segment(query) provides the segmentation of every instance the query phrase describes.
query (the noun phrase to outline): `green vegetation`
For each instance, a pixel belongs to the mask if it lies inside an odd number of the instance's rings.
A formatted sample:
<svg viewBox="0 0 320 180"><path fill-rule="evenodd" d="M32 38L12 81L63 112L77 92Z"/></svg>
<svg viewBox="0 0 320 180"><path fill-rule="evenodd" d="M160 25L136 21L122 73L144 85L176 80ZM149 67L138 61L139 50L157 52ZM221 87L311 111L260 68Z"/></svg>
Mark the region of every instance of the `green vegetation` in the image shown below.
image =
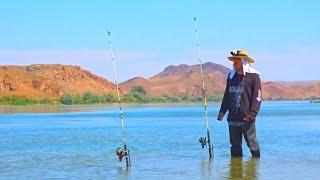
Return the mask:
<svg viewBox="0 0 320 180"><path fill-rule="evenodd" d="M122 101L122 102L127 103L139 104L144 103L171 103L194 102L202 102L203 99L201 97L195 98L190 98L186 96L174 97L168 96L170 95L165 95L158 97L154 97L150 96L144 88L140 86L133 86L128 93L123 96ZM61 96L60 101L61 103L66 105L77 104L105 104L116 103L117 99L115 95L108 93L101 95L96 94L92 92L87 92L81 96L77 95L73 95L70 93L66 93ZM223 97L223 93L220 93L215 95L208 98L208 101L221 101Z"/></svg>
<svg viewBox="0 0 320 180"><path fill-rule="evenodd" d="M70 93L65 93L61 96L60 100L62 104L69 105L74 104L75 100L75 97Z"/></svg>
<svg viewBox="0 0 320 180"><path fill-rule="evenodd" d="M130 103L149 103L151 100L152 99L143 88L144 87L139 86L135 86L130 89L130 90L123 98L123 102Z"/></svg>
<svg viewBox="0 0 320 180"><path fill-rule="evenodd" d="M47 97L45 97L39 100L31 99L27 98L23 96L5 96L0 98L0 105L26 105L43 104L53 104L53 101L51 100Z"/></svg>
<svg viewBox="0 0 320 180"><path fill-rule="evenodd" d="M125 103L131 103L135 104L146 103L175 103L202 102L203 98L201 97L191 98L185 95L184 96L174 97L165 94L158 97L154 97L150 96L144 88L140 86L135 86L131 88L129 92L122 97L122 101ZM75 95L68 92L63 94L60 98L60 103L65 105L82 104L109 104L116 103L117 99L116 95L108 93L102 94L103 95L96 94L92 92L87 92L82 95ZM13 96L8 96L0 98L0 105L21 105L44 104L53 104L54 102L47 97L45 97L39 100L35 100L29 99L25 97ZM208 102L212 101L216 102L221 101L223 97L223 93L219 93L212 96L208 97Z"/></svg>
<svg viewBox="0 0 320 180"><path fill-rule="evenodd" d="M222 101L224 94L225 93L217 93L214 95L209 97L208 100L209 101L214 102L218 102Z"/></svg>
<svg viewBox="0 0 320 180"><path fill-rule="evenodd" d="M171 97L168 95L162 95L164 96L156 97L152 97L151 99L151 103L172 103L183 102L187 102L186 100L182 100L182 98L178 97Z"/></svg>
<svg viewBox="0 0 320 180"><path fill-rule="evenodd" d="M87 92L81 96L79 95L74 95L70 93L65 93L61 96L60 101L61 103L66 105L79 104L98 104L115 103L116 101L116 100L115 96L109 93L108 93L101 95L96 94L92 92Z"/></svg>
<svg viewBox="0 0 320 180"><path fill-rule="evenodd" d="M117 103L117 97L113 94L107 93L100 95L89 91L81 95L74 95L71 93L64 93L60 98L60 102L55 102L47 97L45 97L39 100L29 99L25 97L17 96L6 96L0 98L0 105L23 105L44 104L48 104L59 103L67 105L80 104L108 104ZM189 97L185 95L177 97L173 97L166 94L160 96L154 97L150 96L144 88L140 86L135 86L130 89L130 91L122 97L122 102L131 104L152 103L187 103L191 102L198 103L203 103L203 97ZM223 93L217 93L212 96L208 96L208 102L221 102L223 98ZM320 103L320 97L312 97L303 100L312 100L309 102L316 103ZM286 100L280 97L279 99L266 98L266 100Z"/></svg>
<svg viewBox="0 0 320 180"><path fill-rule="evenodd" d="M48 97L43 97L45 98L40 99L39 103L42 104L51 104L52 103Z"/></svg>
<svg viewBox="0 0 320 180"><path fill-rule="evenodd" d="M6 97L1 97L0 100L0 105L27 105L36 104L39 103L35 100L32 100L25 97L15 96L4 96Z"/></svg>
<svg viewBox="0 0 320 180"><path fill-rule="evenodd" d="M186 95L177 97L173 97L166 94L162 95L163 96L155 97L149 96L145 90L140 86L135 86L130 89L130 90L123 98L123 102L128 103L173 103L192 102L202 102L204 98L200 97L194 98L190 98L187 96ZM224 94L220 93L213 96L208 97L208 101L221 101L223 97L223 95Z"/></svg>

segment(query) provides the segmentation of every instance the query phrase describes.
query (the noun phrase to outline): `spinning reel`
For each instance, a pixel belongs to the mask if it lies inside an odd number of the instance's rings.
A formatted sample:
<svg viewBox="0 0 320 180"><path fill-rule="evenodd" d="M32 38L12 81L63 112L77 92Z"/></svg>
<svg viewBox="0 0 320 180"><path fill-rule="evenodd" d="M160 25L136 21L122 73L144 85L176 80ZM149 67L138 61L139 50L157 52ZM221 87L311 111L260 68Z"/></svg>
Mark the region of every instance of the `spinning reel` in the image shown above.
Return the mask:
<svg viewBox="0 0 320 180"><path fill-rule="evenodd" d="M127 153L123 148L117 148L116 153L117 157L118 155L119 161L122 161L123 157L125 157Z"/></svg>
<svg viewBox="0 0 320 180"><path fill-rule="evenodd" d="M202 148L207 147L208 142L206 138L205 137L201 137L199 140L200 144L201 144Z"/></svg>

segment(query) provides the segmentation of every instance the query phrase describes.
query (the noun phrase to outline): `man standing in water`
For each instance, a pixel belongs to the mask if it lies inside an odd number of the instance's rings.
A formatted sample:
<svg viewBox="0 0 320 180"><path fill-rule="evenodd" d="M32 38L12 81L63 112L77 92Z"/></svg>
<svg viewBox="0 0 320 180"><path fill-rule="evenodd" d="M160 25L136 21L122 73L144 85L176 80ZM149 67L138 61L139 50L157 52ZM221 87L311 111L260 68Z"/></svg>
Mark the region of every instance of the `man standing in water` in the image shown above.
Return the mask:
<svg viewBox="0 0 320 180"><path fill-rule="evenodd" d="M260 150L258 141L256 135L255 120L260 108L262 98L261 95L261 84L259 76L259 72L254 69L250 67L250 63L254 63L254 60L248 56L248 52L244 50L239 50L235 52L231 52L232 56L228 57L229 61L233 61L233 70L228 74L227 83L224 95L219 114L217 120L222 121L224 116L228 110L229 113L227 119L229 126L229 132L231 147L231 155L235 157L240 157L243 155L242 150L242 136L244 136L247 145L250 149L251 153L253 157L260 157Z"/></svg>

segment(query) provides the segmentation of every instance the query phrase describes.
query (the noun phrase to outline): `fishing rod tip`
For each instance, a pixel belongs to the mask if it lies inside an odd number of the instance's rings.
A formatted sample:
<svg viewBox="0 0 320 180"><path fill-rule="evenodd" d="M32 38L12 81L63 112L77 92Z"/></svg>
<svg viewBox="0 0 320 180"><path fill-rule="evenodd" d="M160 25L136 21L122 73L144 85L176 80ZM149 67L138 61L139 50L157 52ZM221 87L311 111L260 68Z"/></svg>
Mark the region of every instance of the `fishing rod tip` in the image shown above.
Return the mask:
<svg viewBox="0 0 320 180"><path fill-rule="evenodd" d="M107 29L106 28L107 34L109 37L111 35L111 31L110 31Z"/></svg>

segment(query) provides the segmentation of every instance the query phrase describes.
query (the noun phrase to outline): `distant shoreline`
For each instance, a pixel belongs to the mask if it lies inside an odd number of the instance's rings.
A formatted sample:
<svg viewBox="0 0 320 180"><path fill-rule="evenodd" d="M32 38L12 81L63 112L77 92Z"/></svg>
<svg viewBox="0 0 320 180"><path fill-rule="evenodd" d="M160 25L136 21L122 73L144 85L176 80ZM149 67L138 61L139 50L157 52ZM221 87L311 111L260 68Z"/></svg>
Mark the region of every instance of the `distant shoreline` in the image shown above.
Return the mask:
<svg viewBox="0 0 320 180"><path fill-rule="evenodd" d="M82 104L74 105L52 104L44 104L22 105L0 105L0 114L28 114L33 113L37 114L48 113L60 113L89 112L110 110L114 111L118 111L118 104L115 103L111 104ZM202 107L203 103L199 102L195 102L185 103L179 102L181 103L162 103L132 104L124 103L122 105L124 109L142 108L165 107ZM265 100L262 105L266 104L277 103L311 103L307 100L285 100L271 101ZM208 106L214 106L219 107L222 102L210 102Z"/></svg>
<svg viewBox="0 0 320 180"><path fill-rule="evenodd" d="M38 101L34 100L31 100L27 103L20 103L22 104L17 103L9 104L11 103L3 104L0 101L0 107L4 107L11 106L18 107L39 106L112 106L117 105L119 104L114 102L112 103L84 103L66 104L56 101L57 102L42 103ZM173 105L178 104L176 105L183 104L188 104L193 105L202 104L204 103L200 100L195 101L189 100L185 101L169 102L150 102L146 103L134 102L126 102L120 103L125 106L148 105ZM312 103L320 103L320 101L318 100L304 99L279 99L273 100L267 99L269 100L263 100L263 102L285 102L300 101L304 101ZM219 104L223 101L222 100L220 101L208 101L208 104Z"/></svg>

